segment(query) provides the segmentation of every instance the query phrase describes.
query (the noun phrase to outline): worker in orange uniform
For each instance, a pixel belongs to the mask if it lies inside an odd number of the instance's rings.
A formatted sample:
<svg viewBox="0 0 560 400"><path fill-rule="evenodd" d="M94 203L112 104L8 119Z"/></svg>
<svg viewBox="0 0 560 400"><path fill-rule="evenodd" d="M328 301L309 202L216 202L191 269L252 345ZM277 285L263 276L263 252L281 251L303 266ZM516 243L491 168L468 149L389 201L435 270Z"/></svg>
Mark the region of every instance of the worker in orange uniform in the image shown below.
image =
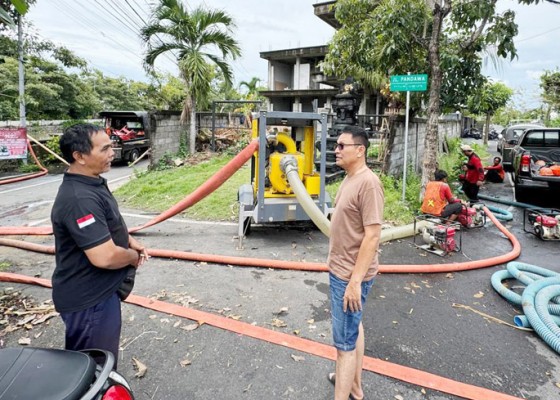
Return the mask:
<svg viewBox="0 0 560 400"><path fill-rule="evenodd" d="M443 170L439 170L435 172L435 181L431 181L427 184L421 210L423 213L447 219L449 221L454 221L460 213L463 205L463 202L453 196L447 181L448 174Z"/></svg>

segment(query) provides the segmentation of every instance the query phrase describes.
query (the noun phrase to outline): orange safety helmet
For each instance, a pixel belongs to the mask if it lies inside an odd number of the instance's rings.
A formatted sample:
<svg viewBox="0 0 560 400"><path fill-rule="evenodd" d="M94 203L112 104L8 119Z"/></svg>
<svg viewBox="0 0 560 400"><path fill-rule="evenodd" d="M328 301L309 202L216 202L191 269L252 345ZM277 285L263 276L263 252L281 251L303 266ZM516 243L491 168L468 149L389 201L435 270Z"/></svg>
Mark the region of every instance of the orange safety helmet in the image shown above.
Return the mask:
<svg viewBox="0 0 560 400"><path fill-rule="evenodd" d="M554 176L560 176L560 165L552 165L550 168Z"/></svg>
<svg viewBox="0 0 560 400"><path fill-rule="evenodd" d="M552 169L548 167L544 167L539 170L539 175L544 176L552 176L554 175Z"/></svg>
<svg viewBox="0 0 560 400"><path fill-rule="evenodd" d="M535 166L536 165L540 167L547 165L545 164L547 163L543 160L538 160L535 162Z"/></svg>

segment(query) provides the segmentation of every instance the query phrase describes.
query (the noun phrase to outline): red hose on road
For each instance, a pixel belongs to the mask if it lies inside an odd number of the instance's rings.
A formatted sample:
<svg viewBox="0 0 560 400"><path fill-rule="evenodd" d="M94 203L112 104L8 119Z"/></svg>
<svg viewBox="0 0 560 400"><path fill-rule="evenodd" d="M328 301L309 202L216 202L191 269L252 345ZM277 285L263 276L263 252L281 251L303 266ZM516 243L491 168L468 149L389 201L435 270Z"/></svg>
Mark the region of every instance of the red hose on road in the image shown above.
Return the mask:
<svg viewBox="0 0 560 400"><path fill-rule="evenodd" d="M172 217L190 207L210 194L226 181L250 159L252 155L258 148L258 141L254 140L237 155L202 185L179 202L143 225L129 229L129 232L132 233L164 221ZM34 227L24 226L16 227L0 227L0 235L50 235L53 233L52 226L38 226Z"/></svg>
<svg viewBox="0 0 560 400"><path fill-rule="evenodd" d="M156 224L174 216L195 204L211 193L219 187L247 162L258 148L258 140L253 140L252 142L208 180L181 201L143 225L135 228L129 229L130 233L136 232L140 230Z"/></svg>
<svg viewBox="0 0 560 400"><path fill-rule="evenodd" d="M320 263L315 263L262 259L217 255L158 249L149 249L149 254L154 257L168 258L219 264L253 267L322 272L328 271L327 265ZM483 268L506 263L517 258L521 250L519 242L497 219L485 206L485 212L499 230L506 235L511 242L513 247L508 253L490 258L481 260L470 261L459 263L433 264L419 265L407 264L403 265L381 264L379 271L383 273L438 273L462 271ZM0 239L0 245L19 248L42 253L54 254L54 247L9 239Z"/></svg>
<svg viewBox="0 0 560 400"><path fill-rule="evenodd" d="M134 295L131 295L127 302L155 310L203 322L224 329L333 360L337 358L333 347L327 345L208 313ZM517 398L505 394L458 382L432 374L369 357L364 357L364 369L375 372L421 386L475 400L513 400ZM424 265L380 265L380 273L437 273L468 270L487 267L508 262L518 257L520 250L519 242L495 217L485 206L484 211L500 231L506 235L513 245L512 250L505 254L487 259L460 263ZM320 272L327 271L326 265L319 263L309 263L245 258L241 257L220 256L150 248L149 253L153 256L232 265L312 271ZM144 225L130 230L132 232L151 226L173 216L194 204L217 188L245 163L258 147L258 142L254 141L208 181L180 202ZM0 239L0 245L10 246L32 251L54 254L54 247L10 239ZM51 227L0 227L0 234L47 234L53 233ZM50 287L48 280L7 273L0 273L0 281L33 284Z"/></svg>
<svg viewBox="0 0 560 400"><path fill-rule="evenodd" d="M9 179L0 180L0 185L11 183L18 182L34 178L48 174L48 170L40 163L35 154L32 148L31 144L29 140L27 140L27 145L28 149L32 156L35 161L36 165L42 170L36 173Z"/></svg>
<svg viewBox="0 0 560 400"><path fill-rule="evenodd" d="M225 317L182 306L131 294L125 302L149 309L185 318L196 321L200 324L206 324L235 333L289 348L334 361L336 360L336 351L334 347L307 339L257 326ZM365 356L363 362L363 369L426 388L474 400L521 400L519 398L473 385L467 384L416 369ZM51 288L50 280L9 273L0 273L0 281L37 285Z"/></svg>

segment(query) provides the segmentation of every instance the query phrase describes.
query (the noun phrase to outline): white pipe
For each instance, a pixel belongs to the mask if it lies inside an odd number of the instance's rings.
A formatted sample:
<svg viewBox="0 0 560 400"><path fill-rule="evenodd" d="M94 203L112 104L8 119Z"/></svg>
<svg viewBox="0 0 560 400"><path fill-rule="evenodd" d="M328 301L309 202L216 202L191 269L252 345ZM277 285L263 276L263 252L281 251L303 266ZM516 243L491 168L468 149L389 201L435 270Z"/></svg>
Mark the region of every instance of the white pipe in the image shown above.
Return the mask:
<svg viewBox="0 0 560 400"><path fill-rule="evenodd" d="M422 220L416 222L416 233L414 230L414 224L410 224L391 228L382 230L381 236L380 243L403 238L413 236L421 230L429 221Z"/></svg>
<svg viewBox="0 0 560 400"><path fill-rule="evenodd" d="M324 234L328 237L330 237L330 222L317 206L314 201L308 193L305 187L299 177L297 166L291 163L285 163L284 168L286 176L291 187L295 194L297 199L310 218L321 231ZM288 157L285 157L281 160L283 161Z"/></svg>
<svg viewBox="0 0 560 400"><path fill-rule="evenodd" d="M308 193L302 182L299 178L298 170L294 162L289 160L283 161L288 157L284 157L280 166L283 168L291 187L299 202L308 215L318 228L328 237L330 237L330 222L326 216L322 213ZM380 243L412 236L419 232L428 222L423 220L416 223L416 233L414 230L414 224L410 224L406 225L382 230Z"/></svg>

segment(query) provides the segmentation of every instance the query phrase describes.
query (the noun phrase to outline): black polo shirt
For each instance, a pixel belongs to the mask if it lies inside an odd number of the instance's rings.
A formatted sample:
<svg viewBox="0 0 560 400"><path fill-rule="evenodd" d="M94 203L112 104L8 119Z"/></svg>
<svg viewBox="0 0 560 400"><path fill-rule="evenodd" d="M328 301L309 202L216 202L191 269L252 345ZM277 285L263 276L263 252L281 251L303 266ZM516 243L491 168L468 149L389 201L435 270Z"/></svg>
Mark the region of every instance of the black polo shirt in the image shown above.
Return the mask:
<svg viewBox="0 0 560 400"><path fill-rule="evenodd" d="M119 211L117 203L107 186L106 180L101 177L95 178L69 173L65 173L51 212L51 219L55 238L56 258L56 267L52 278L54 306L58 312L73 312L86 309L110 297L117 289L126 275L126 268L112 270L95 267L88 259L84 251L102 244L111 238L117 246L128 248L128 233L126 225Z"/></svg>

